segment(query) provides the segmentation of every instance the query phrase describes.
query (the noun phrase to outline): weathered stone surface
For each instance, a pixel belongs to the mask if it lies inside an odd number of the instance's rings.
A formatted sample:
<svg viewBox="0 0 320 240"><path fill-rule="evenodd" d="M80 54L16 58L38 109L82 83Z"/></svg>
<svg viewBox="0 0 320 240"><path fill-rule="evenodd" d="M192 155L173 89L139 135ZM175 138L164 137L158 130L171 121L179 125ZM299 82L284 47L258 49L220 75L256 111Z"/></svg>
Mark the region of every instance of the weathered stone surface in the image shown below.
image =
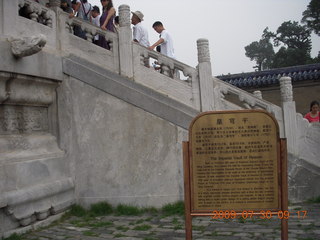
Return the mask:
<svg viewBox="0 0 320 240"><path fill-rule="evenodd" d="M73 128L69 130L62 127L64 137L77 136L77 140L72 138L67 151L75 157L76 162L73 163L76 169L75 173L77 180L76 195L80 202L86 205L98 201L106 200L114 204L123 203L144 206L150 205L159 206L167 202L174 201L182 198L182 169L181 154L182 130L175 126L155 116L103 92L73 79L69 79L66 88L72 104L68 106L61 102L61 107L72 113ZM67 119L60 118L62 123Z"/></svg>

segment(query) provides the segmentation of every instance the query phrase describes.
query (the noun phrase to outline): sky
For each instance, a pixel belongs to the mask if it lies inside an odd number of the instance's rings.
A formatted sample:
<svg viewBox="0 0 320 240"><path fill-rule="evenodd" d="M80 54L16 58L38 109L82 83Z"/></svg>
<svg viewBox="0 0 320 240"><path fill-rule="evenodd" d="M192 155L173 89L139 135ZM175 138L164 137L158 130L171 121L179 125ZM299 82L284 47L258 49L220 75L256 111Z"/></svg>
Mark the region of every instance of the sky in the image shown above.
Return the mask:
<svg viewBox="0 0 320 240"><path fill-rule="evenodd" d="M150 43L152 44L158 40L159 36L152 28L152 24L156 21L161 21L173 39L176 59L196 68L197 63L197 49L196 40L202 38L207 38L209 42L212 70L214 76L225 74L231 74L254 71L255 62L246 57L244 47L255 41L259 41L264 29L268 26L270 31L276 32L277 28L285 21L301 21L302 14L311 0L196 0L128 0L112 0L118 15L118 7L123 4L129 5L131 11L141 11L144 15L144 20L142 23L148 30ZM320 50L320 37L312 34L312 49L311 56L315 58ZM101 7L100 0L87 0L93 5Z"/></svg>

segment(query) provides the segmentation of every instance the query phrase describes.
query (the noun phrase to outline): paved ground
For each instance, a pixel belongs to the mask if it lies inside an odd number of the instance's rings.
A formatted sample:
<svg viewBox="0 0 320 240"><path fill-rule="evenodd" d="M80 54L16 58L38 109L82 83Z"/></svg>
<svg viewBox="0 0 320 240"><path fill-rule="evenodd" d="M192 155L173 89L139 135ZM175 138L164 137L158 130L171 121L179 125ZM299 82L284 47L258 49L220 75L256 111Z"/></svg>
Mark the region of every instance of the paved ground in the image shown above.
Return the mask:
<svg viewBox="0 0 320 240"><path fill-rule="evenodd" d="M173 216L165 217L158 215L145 214L140 216L106 216L87 219L75 217L70 218L41 230L28 233L21 237L25 240L61 240L65 239L72 240L92 240L115 239L122 239L133 240L137 239L148 240L162 239L169 240L181 240L185 239L184 218L180 216ZM265 220L253 218L245 221L241 219L225 220L214 220L207 217L199 217L193 218L193 239L206 240L206 239L225 240L245 240L249 239L266 240L280 239L280 221L277 216L273 216L270 220ZM291 215L289 219L289 240L320 240L320 204L308 204L306 205L294 206L290 207ZM307 216L303 219L304 211L307 211Z"/></svg>

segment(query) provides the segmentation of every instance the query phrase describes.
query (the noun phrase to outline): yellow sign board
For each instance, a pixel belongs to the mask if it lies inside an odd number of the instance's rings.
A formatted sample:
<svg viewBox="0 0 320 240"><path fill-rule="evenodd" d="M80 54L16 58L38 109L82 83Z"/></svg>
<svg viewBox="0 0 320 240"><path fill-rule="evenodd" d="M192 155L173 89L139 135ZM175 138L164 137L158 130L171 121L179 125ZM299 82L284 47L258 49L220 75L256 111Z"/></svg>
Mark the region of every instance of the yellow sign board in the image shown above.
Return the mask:
<svg viewBox="0 0 320 240"><path fill-rule="evenodd" d="M280 209L279 184L280 159L279 146L279 134L278 125L275 119L269 113L262 111L234 111L232 112L218 112L202 114L193 121L190 127L189 134L190 173L191 201L191 212L206 212L214 210L229 210L240 211L244 209Z"/></svg>

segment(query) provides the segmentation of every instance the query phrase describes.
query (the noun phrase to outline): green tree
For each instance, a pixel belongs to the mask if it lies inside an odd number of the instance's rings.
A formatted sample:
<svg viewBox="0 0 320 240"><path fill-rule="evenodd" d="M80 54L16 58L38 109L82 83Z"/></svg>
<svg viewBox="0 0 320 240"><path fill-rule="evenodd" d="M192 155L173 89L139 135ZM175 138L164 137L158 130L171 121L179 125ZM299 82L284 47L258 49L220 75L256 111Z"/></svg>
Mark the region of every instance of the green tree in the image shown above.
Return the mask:
<svg viewBox="0 0 320 240"><path fill-rule="evenodd" d="M251 61L255 61L257 65L253 67L255 68L259 71L269 69L272 65L272 60L275 53L274 52L273 46L270 42L270 37L268 36L261 36L263 37L259 41L255 41L245 47L245 51L246 51L245 55L250 58ZM269 29L267 28L263 31L265 32Z"/></svg>
<svg viewBox="0 0 320 240"><path fill-rule="evenodd" d="M309 29L313 31L318 35L320 36L320 1L318 0L311 0L307 8L303 13L302 23L305 23Z"/></svg>
<svg viewBox="0 0 320 240"><path fill-rule="evenodd" d="M274 56L272 68L293 66L298 65L302 65L310 63L312 60L310 53L312 45L311 44L311 32L306 26L302 25L295 21L288 21L282 23L278 28L276 33L269 33L269 35L272 35L274 39L274 46L282 46Z"/></svg>
<svg viewBox="0 0 320 240"><path fill-rule="evenodd" d="M299 23L295 21L291 22L292 21L286 21L281 24L278 28L276 34L272 35L274 36L274 42L275 46L279 46L282 43L289 48L299 49L303 49L306 51L310 52L311 48L311 32L307 27L303 25L299 25Z"/></svg>

